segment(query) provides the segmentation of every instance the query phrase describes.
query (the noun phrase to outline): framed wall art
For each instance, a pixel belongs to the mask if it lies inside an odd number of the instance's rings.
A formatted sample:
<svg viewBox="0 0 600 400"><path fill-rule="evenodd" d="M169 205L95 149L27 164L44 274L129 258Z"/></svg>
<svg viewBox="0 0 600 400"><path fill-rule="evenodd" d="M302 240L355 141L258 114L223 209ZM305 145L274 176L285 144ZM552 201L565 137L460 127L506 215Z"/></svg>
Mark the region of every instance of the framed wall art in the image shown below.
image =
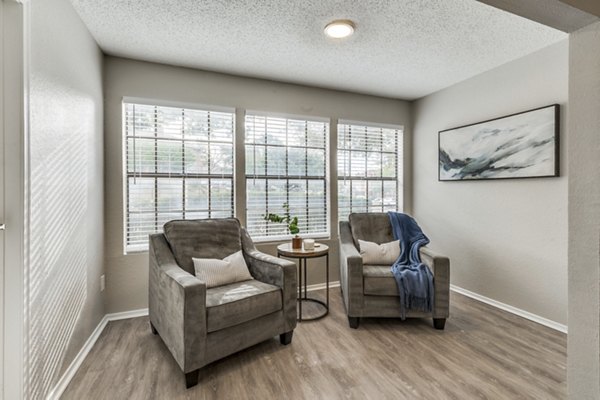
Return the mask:
<svg viewBox="0 0 600 400"><path fill-rule="evenodd" d="M560 106L556 104L461 127L440 131L438 135L439 157L438 179L442 181L475 180L527 178L552 177L559 176L559 148Z"/></svg>

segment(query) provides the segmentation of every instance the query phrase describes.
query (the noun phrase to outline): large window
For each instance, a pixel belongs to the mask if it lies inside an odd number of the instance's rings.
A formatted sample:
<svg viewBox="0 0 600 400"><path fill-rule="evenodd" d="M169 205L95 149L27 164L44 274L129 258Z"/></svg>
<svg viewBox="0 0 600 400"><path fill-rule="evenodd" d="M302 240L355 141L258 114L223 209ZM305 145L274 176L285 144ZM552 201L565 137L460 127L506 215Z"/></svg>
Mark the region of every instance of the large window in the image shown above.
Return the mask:
<svg viewBox="0 0 600 400"><path fill-rule="evenodd" d="M148 234L162 231L163 223L175 219L191 219L215 217L232 217L234 208L233 165L234 111L227 112L142 104L125 100L124 105L125 166L125 251L138 251L148 249Z"/></svg>
<svg viewBox="0 0 600 400"><path fill-rule="evenodd" d="M289 204L290 214L299 218L300 234L305 237L310 236L328 235L329 231L326 188L329 124L324 120L311 120L269 116L258 113L247 113L245 122L246 138L246 181L247 227L250 234L256 239L272 239L287 237L287 232L284 224L268 223L264 220L264 215L271 213L284 214L283 204Z"/></svg>
<svg viewBox="0 0 600 400"><path fill-rule="evenodd" d="M353 212L379 212L401 210L402 206L401 190L402 186L402 131L401 127L373 125L346 121L340 121L338 125L338 214L339 220L347 220L349 214Z"/></svg>
<svg viewBox="0 0 600 400"><path fill-rule="evenodd" d="M164 223L176 219L222 218L234 216L234 145L245 151L245 176L236 177L245 180L245 189L240 200L246 204L245 225L253 239L259 241L272 241L290 238L286 224L268 222L263 218L268 214L285 214L287 205L291 216L297 216L301 237L329 237L330 221L328 184L329 172L329 119L271 115L259 112L247 112L245 117L244 140L235 144L235 109L183 106L130 98L123 101L124 167L124 252L145 251L148 247L148 234L162 231ZM338 195L338 220L346 220L351 212L380 212L402 209L402 127L339 120L337 145Z"/></svg>

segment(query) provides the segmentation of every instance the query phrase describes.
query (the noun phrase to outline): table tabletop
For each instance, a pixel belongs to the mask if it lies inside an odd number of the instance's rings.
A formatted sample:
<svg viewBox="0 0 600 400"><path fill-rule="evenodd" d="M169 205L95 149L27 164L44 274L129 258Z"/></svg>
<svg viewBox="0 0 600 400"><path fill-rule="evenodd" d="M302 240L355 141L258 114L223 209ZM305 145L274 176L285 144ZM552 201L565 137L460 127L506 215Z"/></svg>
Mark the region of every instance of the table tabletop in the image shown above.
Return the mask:
<svg viewBox="0 0 600 400"><path fill-rule="evenodd" d="M319 257L328 254L329 248L327 245L319 243L315 243L314 250L304 250L304 248L296 249L292 248L291 242L287 242L277 246L278 255L286 257L297 258L306 258Z"/></svg>

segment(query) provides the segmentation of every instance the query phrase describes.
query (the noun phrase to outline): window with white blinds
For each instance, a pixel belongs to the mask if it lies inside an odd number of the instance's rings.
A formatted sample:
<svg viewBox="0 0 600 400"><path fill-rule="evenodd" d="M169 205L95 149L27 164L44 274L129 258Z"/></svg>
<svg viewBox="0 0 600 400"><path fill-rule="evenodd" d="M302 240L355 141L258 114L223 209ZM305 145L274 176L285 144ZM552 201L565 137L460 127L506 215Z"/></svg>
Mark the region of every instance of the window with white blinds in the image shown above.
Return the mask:
<svg viewBox="0 0 600 400"><path fill-rule="evenodd" d="M402 161L403 157L402 142L403 131L401 127L373 125L354 122L340 121L338 125L338 217L340 221L348 219L348 215L353 212L379 212L402 210Z"/></svg>
<svg viewBox="0 0 600 400"><path fill-rule="evenodd" d="M246 196L246 219L247 229L254 239L271 240L290 236L284 224L266 222L263 217L269 213L284 214L284 204L289 204L290 216L298 216L300 233L304 237L329 235L329 230L326 185L328 150L329 123L325 121L270 116L257 113L248 113L245 120Z"/></svg>
<svg viewBox="0 0 600 400"><path fill-rule="evenodd" d="M123 107L125 146L125 214L124 239L126 252L147 250L148 246L148 234L162 231L163 224L171 220L228 217L233 216L234 206L233 166L234 112L216 111L167 106L140 104L125 101Z"/></svg>

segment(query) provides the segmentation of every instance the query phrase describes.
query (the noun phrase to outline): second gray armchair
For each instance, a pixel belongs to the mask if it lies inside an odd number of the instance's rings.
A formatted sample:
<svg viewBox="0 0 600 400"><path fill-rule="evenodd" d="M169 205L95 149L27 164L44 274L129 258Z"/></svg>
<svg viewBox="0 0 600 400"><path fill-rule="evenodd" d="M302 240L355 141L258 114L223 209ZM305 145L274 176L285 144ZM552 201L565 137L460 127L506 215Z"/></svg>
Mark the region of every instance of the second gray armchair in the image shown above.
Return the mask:
<svg viewBox="0 0 600 400"><path fill-rule="evenodd" d="M358 328L360 317L383 317L396 318L400 317L400 303L396 281L391 271L391 265L364 265L358 247L358 240L370 241L379 244L390 242L394 240L390 221L387 213L354 213L349 215L349 221L340 221L340 278L342 294L348 317L349 325L353 328ZM425 318L432 317L435 329L444 329L446 319L449 315L449 285L450 279L449 258L435 253L427 247L422 247L420 251L421 261L428 265L434 275L434 301L432 313L412 311L407 311L407 317Z"/></svg>

